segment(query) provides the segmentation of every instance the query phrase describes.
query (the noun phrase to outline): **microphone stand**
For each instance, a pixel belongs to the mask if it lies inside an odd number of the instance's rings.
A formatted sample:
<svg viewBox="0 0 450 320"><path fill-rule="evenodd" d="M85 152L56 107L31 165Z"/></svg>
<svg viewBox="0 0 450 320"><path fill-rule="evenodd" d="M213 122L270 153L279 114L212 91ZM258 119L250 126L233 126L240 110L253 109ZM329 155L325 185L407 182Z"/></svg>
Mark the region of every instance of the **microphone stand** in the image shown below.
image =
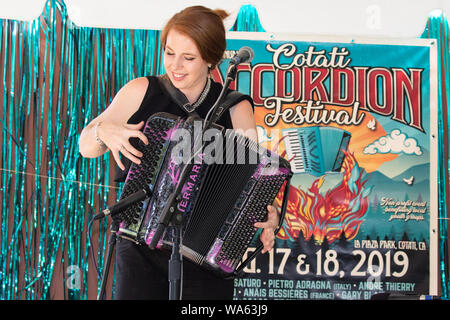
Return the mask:
<svg viewBox="0 0 450 320"><path fill-rule="evenodd" d="M119 224L117 221L113 220L110 227L110 235L108 243L108 247L107 256L104 268L104 270L102 278L100 291L98 295L97 300L104 300L105 298L105 294L106 286L110 268L110 265L112 260L112 256L116 243L117 237L117 233L119 229Z"/></svg>
<svg viewBox="0 0 450 320"><path fill-rule="evenodd" d="M152 239L149 245L150 249L155 249L165 229L169 226L169 224L173 226L173 242L171 256L168 264L169 300L181 300L182 268L183 270L182 251L182 238L183 214L178 209L177 205L181 200L180 192L191 172L194 165L193 161L197 155L202 149L195 151L188 164L185 165L180 175L180 180L176 188L169 198L165 207L158 221L158 226ZM202 136L205 131L210 128L213 122L223 111L223 106L221 109L221 104L226 96L227 91L230 84L235 78L237 73L237 64L230 63L227 70L227 77L222 89L215 103L211 108L206 117L205 121L205 125L202 132ZM214 115L210 118L211 113Z"/></svg>
<svg viewBox="0 0 450 320"><path fill-rule="evenodd" d="M225 97L229 87L232 81L234 81L237 74L237 64L230 63L227 69L226 74L226 78L222 89L220 93L218 98L213 106L206 116L205 121L205 126L202 133L203 133L210 128L211 124L219 119L225 108L221 106L221 105ZM212 117L211 115L212 112Z"/></svg>
<svg viewBox="0 0 450 320"><path fill-rule="evenodd" d="M107 216L111 216L112 220L110 228L111 233L109 238L107 256L105 264L101 283L101 287L98 295L97 300L105 300L105 291L108 277L113 254L117 239L117 233L119 230L121 217L120 212L121 212L131 205L148 197L150 192L148 188L143 189L138 191L119 201L116 205L109 209L104 210L99 214L98 214L91 220L89 224L90 224L95 220L101 219Z"/></svg>
<svg viewBox="0 0 450 320"><path fill-rule="evenodd" d="M182 258L182 250L181 246L182 240L182 225L181 221L178 223L173 223L173 244L172 249L171 256L169 260L168 277L169 285L169 300L181 300L182 284L182 273L183 269L182 267L183 263ZM177 218L173 220L178 220Z"/></svg>

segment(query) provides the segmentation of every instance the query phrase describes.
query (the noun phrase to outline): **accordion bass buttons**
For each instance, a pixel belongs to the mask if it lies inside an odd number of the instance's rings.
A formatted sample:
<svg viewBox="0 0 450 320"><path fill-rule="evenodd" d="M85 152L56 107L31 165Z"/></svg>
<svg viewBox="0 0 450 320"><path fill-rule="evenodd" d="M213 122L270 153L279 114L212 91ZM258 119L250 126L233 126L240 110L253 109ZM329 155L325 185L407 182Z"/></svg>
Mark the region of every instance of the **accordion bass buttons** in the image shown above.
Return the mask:
<svg viewBox="0 0 450 320"><path fill-rule="evenodd" d="M146 146L140 139L137 144L137 149L143 153L140 165L132 163L122 191L121 199L143 188L144 184L154 193L154 187L158 173L158 167L165 151L164 150L168 143L167 131L174 125L174 121L151 116L147 121L143 131L149 142ZM145 226L147 207L151 205L150 199L146 199L128 208L123 222L120 227L119 234L123 233L130 237L135 241L142 242L142 238Z"/></svg>

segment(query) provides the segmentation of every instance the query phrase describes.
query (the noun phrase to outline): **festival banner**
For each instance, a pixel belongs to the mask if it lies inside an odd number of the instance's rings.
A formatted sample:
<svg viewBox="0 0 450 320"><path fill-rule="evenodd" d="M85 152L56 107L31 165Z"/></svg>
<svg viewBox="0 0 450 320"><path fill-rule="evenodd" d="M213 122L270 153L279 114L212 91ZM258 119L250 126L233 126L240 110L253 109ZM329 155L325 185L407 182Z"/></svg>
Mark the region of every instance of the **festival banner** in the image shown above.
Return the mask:
<svg viewBox="0 0 450 320"><path fill-rule="evenodd" d="M403 296L437 295L437 118L436 47L432 40L417 39L396 41L386 40L315 38L314 42L300 36L234 32L229 34L226 58L213 74L215 81L223 82L229 60L241 47L248 46L255 52L251 63L239 65L236 79L230 87L252 96L260 144L288 159L293 172L286 215L274 247L270 252L258 256L235 281L235 299L372 299L375 294L386 293ZM259 241L256 236L247 252L255 250ZM283 198L281 192L275 201L279 209Z"/></svg>

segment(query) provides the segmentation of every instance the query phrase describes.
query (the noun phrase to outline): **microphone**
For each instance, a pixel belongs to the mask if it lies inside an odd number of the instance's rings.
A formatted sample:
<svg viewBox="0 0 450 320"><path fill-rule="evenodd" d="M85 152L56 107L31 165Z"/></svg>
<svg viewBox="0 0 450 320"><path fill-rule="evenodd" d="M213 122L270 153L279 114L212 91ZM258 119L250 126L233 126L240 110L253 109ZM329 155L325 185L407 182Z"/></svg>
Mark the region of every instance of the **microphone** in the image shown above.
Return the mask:
<svg viewBox="0 0 450 320"><path fill-rule="evenodd" d="M241 63L245 63L249 62L253 59L254 55L254 54L253 50L249 47L245 46L246 47L242 47L235 56L231 59L230 64L237 65Z"/></svg>
<svg viewBox="0 0 450 320"><path fill-rule="evenodd" d="M127 197L121 200L111 207L106 209L105 209L98 214L94 217L94 220L102 219L106 216L110 216L114 219L115 216L119 214L124 210L136 202L144 200L150 194L150 190L147 188L145 188L133 193Z"/></svg>

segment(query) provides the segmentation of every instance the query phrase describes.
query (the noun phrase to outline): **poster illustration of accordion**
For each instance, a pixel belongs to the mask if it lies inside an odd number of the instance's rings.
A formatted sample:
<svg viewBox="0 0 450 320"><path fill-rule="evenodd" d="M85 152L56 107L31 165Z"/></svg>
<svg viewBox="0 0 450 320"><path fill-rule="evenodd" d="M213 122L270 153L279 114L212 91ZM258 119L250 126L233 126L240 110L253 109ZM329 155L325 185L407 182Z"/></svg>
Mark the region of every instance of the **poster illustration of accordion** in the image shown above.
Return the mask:
<svg viewBox="0 0 450 320"><path fill-rule="evenodd" d="M244 45L252 48L255 56L250 63L239 65L236 79L231 87L251 96L254 102L259 141L262 146L275 151L290 161L293 173L286 216L272 251L256 258L245 270L245 274L235 280L235 299L371 299L375 294L390 293L403 296L437 294L437 166L437 117L436 48L431 40L387 40L307 38L291 35L235 32L229 35L227 53L230 58ZM229 60L225 59L213 75L216 81L222 82ZM282 194L278 194L277 205L281 206ZM259 243L256 237L249 252Z"/></svg>

